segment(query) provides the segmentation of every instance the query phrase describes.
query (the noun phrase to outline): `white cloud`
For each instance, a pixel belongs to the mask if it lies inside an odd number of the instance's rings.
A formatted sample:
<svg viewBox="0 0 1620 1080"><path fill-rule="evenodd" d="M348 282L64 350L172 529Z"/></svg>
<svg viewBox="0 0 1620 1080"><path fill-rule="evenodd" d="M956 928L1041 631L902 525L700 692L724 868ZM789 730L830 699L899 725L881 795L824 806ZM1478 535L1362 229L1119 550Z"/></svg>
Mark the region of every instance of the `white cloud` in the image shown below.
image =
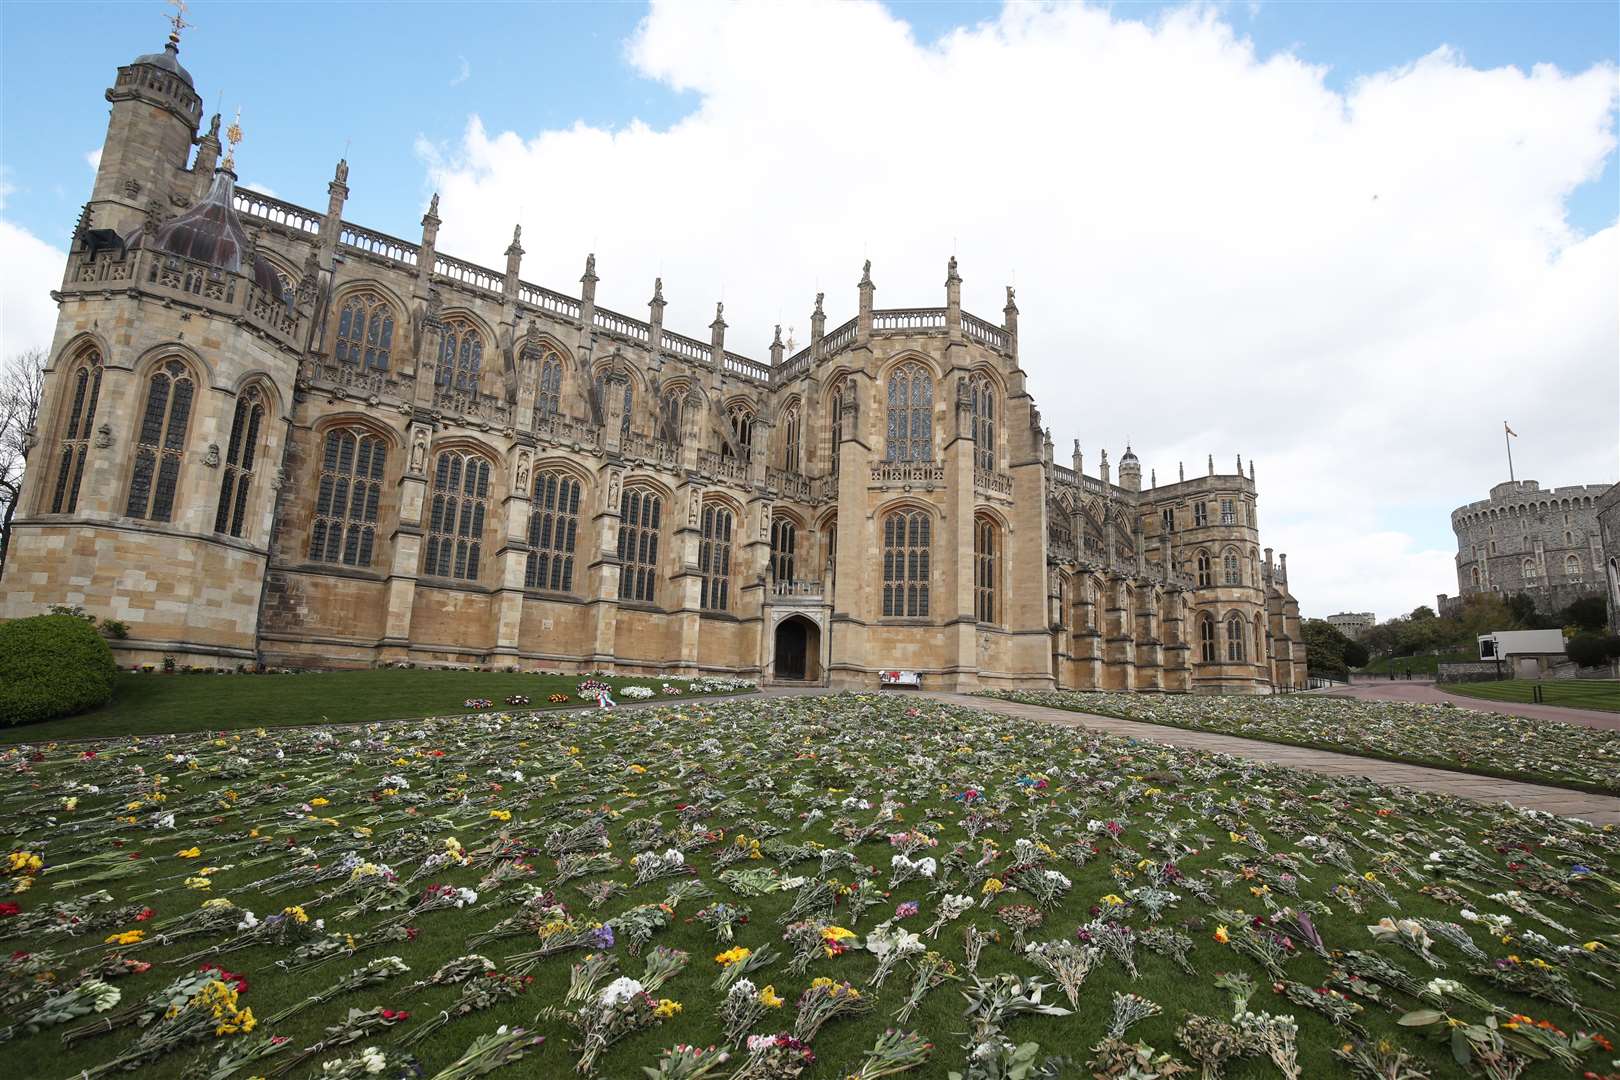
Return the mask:
<svg viewBox="0 0 1620 1080"><path fill-rule="evenodd" d="M103 153L103 147L98 147L85 154L85 159L89 167L93 171L98 171Z"/></svg>
<svg viewBox="0 0 1620 1080"><path fill-rule="evenodd" d="M0 219L0 358L9 358L31 348L48 349L52 343L57 312L48 292L61 281L66 254L13 223Z"/></svg>
<svg viewBox="0 0 1620 1080"><path fill-rule="evenodd" d="M470 64L465 56L458 56L459 68L457 75L450 80L448 85L454 87L466 82L470 78L471 72Z"/></svg>
<svg viewBox="0 0 1620 1080"><path fill-rule="evenodd" d="M1519 473L1552 484L1616 479L1620 228L1582 237L1565 222L1565 198L1598 175L1615 144L1616 70L1476 69L1447 47L1334 92L1319 69L1285 53L1262 60L1215 7L1186 8L1147 24L1097 7L1010 4L999 18L927 44L875 4L758 5L655 3L625 50L641 74L697 96L695 109L671 126L488 132L475 116L460 141L424 155L443 198L440 248L496 267L524 206L527 279L571 284L594 247L605 305L639 315L660 271L670 303L667 324L701 337L723 292L733 347L763 357L773 322L795 325L803 342L813 293L826 289L831 326L854 313L860 259L873 258L879 306L941 305L945 257L958 250L967 309L999 321L1003 285L1016 271L1022 317L1021 358L1061 453L1080 436L1094 470L1099 447L1120 451L1127 437L1167 481L1181 458L1198 475L1208 452L1227 470L1236 451L1258 459L1264 542L1290 552L1295 590L1308 610L1406 610L1454 588L1446 514L1503 477L1499 422L1514 422Z"/></svg>

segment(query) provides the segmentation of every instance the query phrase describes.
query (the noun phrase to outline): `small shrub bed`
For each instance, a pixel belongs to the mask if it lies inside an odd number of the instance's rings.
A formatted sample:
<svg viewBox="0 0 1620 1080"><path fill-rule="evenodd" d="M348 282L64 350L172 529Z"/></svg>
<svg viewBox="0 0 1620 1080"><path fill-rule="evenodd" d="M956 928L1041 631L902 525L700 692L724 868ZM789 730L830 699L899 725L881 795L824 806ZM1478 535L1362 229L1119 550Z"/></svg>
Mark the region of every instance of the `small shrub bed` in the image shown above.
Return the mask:
<svg viewBox="0 0 1620 1080"><path fill-rule="evenodd" d="M111 698L117 668L107 643L88 620L65 614L54 614L14 620L0 625L0 724L22 724L64 716L102 705Z"/></svg>

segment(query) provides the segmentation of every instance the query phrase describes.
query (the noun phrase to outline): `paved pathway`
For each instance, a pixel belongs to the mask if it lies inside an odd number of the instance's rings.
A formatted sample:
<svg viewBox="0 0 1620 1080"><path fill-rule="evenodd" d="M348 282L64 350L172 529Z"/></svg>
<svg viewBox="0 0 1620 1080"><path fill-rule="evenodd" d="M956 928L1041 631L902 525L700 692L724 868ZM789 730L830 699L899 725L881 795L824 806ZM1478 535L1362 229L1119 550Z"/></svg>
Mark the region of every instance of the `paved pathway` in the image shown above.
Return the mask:
<svg viewBox="0 0 1620 1080"><path fill-rule="evenodd" d="M1364 682L1352 682L1348 687L1340 686L1312 692L1337 697L1347 697L1365 700L1385 700L1436 704L1445 703L1478 710L1620 731L1620 713L1548 705L1494 701L1445 692L1437 688L1433 682L1396 680L1382 681L1371 680Z"/></svg>
<svg viewBox="0 0 1620 1080"><path fill-rule="evenodd" d="M1186 748L1231 754L1329 775L1360 775L1378 782L1434 792L1442 792L1486 802L1507 801L1520 806L1584 819L1599 824L1620 824L1620 799L1558 788L1223 735L967 695L936 692L924 696L953 704L1069 726L1077 726Z"/></svg>

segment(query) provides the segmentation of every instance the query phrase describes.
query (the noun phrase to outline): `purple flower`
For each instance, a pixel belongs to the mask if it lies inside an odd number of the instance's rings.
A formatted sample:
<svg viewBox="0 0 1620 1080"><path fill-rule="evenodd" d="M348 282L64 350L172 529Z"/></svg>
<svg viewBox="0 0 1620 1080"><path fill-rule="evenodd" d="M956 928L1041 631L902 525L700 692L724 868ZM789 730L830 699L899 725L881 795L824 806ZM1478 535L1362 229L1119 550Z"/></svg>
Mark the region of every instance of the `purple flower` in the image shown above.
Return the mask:
<svg viewBox="0 0 1620 1080"><path fill-rule="evenodd" d="M914 901L905 901L898 905L896 909L896 918L901 919L908 918L917 915L920 909L918 903Z"/></svg>
<svg viewBox="0 0 1620 1080"><path fill-rule="evenodd" d="M605 950L613 948L615 944L615 937L612 927L604 925L594 930L592 934L592 946L599 950Z"/></svg>

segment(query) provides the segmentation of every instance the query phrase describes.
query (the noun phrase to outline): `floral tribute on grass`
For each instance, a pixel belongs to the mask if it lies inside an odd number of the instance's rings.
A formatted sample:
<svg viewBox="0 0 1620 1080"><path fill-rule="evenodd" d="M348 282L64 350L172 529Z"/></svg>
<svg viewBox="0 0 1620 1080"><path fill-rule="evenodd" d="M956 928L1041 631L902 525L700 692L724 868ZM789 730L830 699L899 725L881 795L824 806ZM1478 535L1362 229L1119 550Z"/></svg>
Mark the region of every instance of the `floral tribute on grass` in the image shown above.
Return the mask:
<svg viewBox="0 0 1620 1080"><path fill-rule="evenodd" d="M1001 717L917 699L846 695L728 703L684 699L630 712L498 712L360 727L108 740L94 746L20 745L0 752L0 1028L9 1074L57 1080L124 1072L175 1080L463 1078L506 1075L699 1078L1112 1077L1620 1078L1620 832L1565 819Z"/></svg>
<svg viewBox="0 0 1620 1080"><path fill-rule="evenodd" d="M1620 795L1620 731L1545 721L1443 704L1367 701L1304 694L1261 697L1121 694L1105 692L994 690L979 695L1020 703L1327 750Z"/></svg>

